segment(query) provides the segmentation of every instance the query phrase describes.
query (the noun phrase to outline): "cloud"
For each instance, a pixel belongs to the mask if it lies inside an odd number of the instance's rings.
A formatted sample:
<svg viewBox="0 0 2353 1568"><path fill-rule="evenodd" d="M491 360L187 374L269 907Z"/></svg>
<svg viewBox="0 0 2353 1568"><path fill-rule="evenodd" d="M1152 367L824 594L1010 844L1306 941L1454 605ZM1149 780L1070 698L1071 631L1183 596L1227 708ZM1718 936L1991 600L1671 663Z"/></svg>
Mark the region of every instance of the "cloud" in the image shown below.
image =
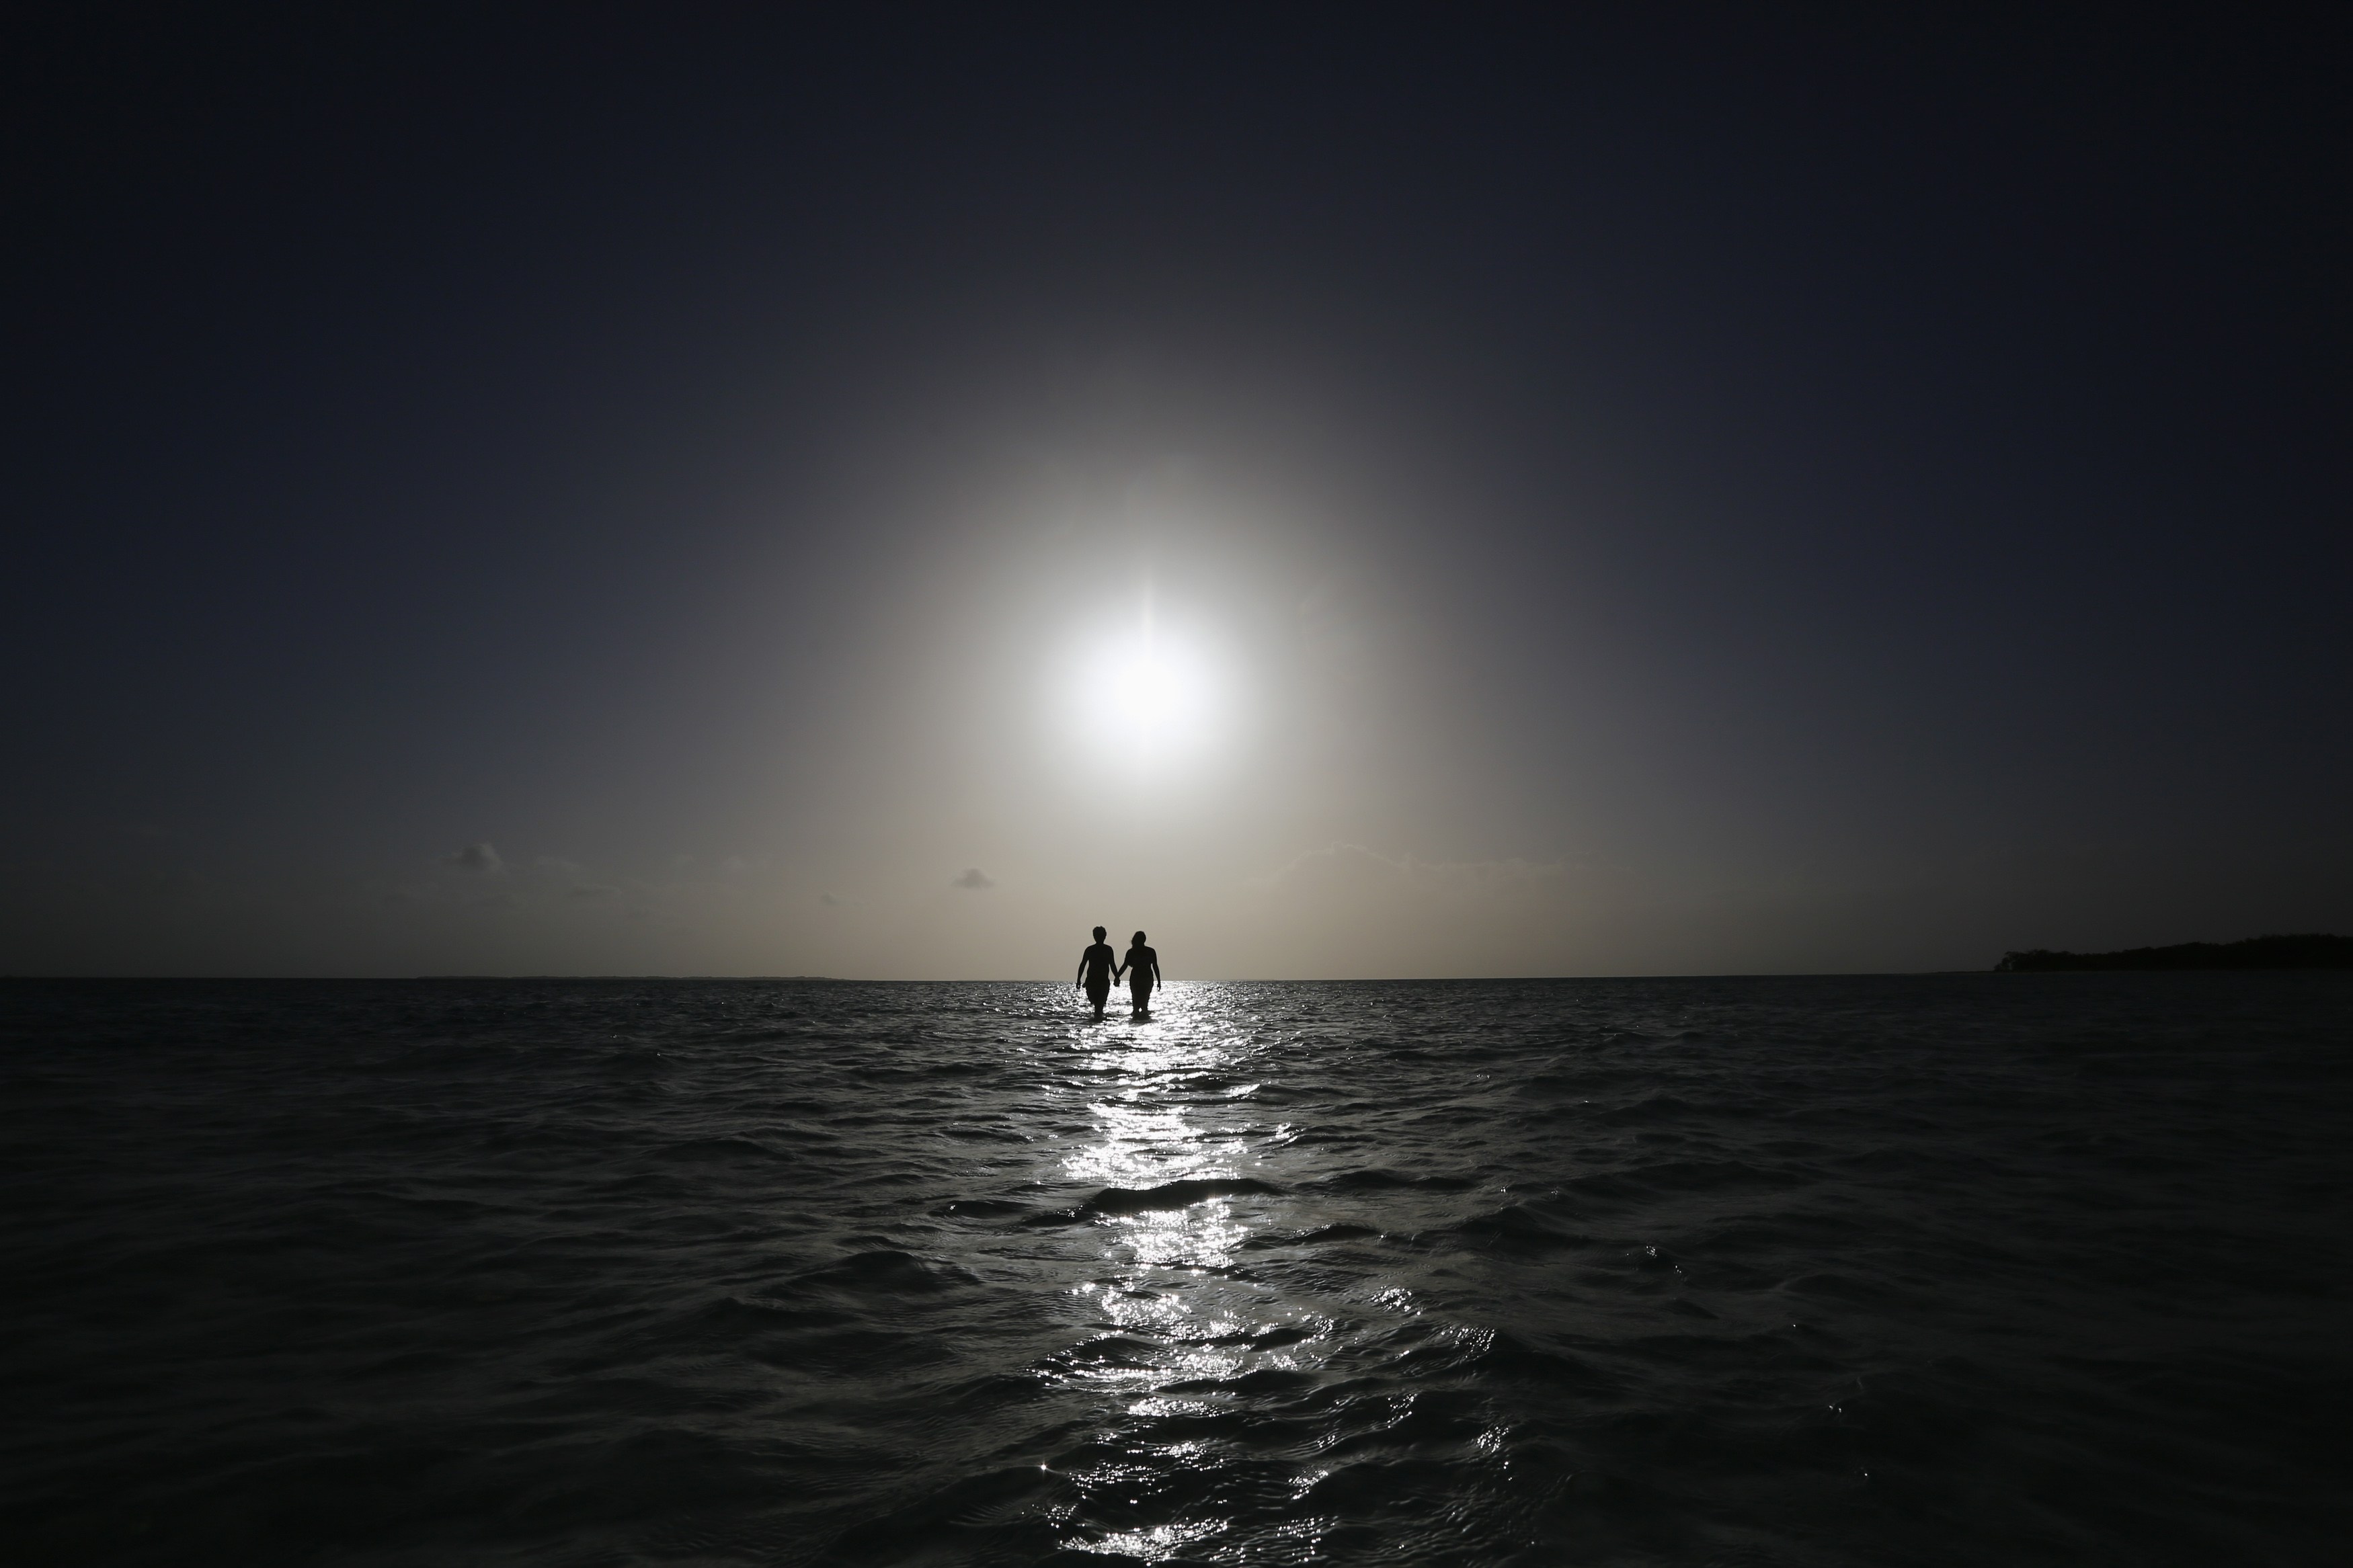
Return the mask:
<svg viewBox="0 0 2353 1568"><path fill-rule="evenodd" d="M818 895L818 902L822 905L828 907L841 907L844 901L829 891L821 891Z"/></svg>
<svg viewBox="0 0 2353 1568"><path fill-rule="evenodd" d="M493 847L485 841L469 845L443 858L445 862L469 871L483 874L495 874L503 870L504 863Z"/></svg>
<svg viewBox="0 0 2353 1568"><path fill-rule="evenodd" d="M584 883L571 888L565 896L568 900L586 900L605 899L617 896L621 889L607 884Z"/></svg>
<svg viewBox="0 0 2353 1568"><path fill-rule="evenodd" d="M995 881L976 867L968 868L954 879L952 885L960 889L971 890L984 889L995 886Z"/></svg>

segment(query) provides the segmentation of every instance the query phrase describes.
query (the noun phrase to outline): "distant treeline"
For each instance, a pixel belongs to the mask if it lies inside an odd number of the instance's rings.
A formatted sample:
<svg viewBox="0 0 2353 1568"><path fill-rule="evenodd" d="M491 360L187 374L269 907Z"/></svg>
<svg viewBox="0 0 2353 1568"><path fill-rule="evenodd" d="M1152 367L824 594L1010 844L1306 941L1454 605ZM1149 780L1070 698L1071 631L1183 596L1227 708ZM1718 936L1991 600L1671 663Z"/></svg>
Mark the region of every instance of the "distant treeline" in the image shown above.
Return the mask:
<svg viewBox="0 0 2353 1568"><path fill-rule="evenodd" d="M2353 938L2325 934L2264 935L2228 943L2196 942L2095 953L2038 950L2008 952L1995 967L1998 972L2141 970L2353 969Z"/></svg>

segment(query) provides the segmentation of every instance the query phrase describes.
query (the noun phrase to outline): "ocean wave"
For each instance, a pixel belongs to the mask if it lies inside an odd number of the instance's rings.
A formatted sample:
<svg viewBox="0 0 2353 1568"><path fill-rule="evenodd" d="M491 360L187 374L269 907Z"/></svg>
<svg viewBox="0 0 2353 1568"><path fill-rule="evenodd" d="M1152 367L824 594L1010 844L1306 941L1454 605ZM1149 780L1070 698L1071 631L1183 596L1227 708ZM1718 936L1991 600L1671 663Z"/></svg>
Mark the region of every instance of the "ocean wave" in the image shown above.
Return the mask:
<svg viewBox="0 0 2353 1568"><path fill-rule="evenodd" d="M2353 1284L2338 1237L2353 984L2239 975L2171 987L2159 1008L2126 975L2028 992L1955 979L1173 986L1151 1021L1085 1023L1053 987L611 982L47 989L0 1017L11 1093L0 1097L1 1240L15 1266L0 1362L25 1408L0 1478L0 1532L27 1562L1310 1563L2331 1561L2346 1525L2327 1458L2352 1375L2335 1310Z"/></svg>
<svg viewBox="0 0 2353 1568"><path fill-rule="evenodd" d="M1280 1195L1282 1189L1253 1178L1187 1178L1141 1188L1104 1187L1079 1207L1085 1215L1125 1215L1185 1207L1217 1198L1244 1195Z"/></svg>

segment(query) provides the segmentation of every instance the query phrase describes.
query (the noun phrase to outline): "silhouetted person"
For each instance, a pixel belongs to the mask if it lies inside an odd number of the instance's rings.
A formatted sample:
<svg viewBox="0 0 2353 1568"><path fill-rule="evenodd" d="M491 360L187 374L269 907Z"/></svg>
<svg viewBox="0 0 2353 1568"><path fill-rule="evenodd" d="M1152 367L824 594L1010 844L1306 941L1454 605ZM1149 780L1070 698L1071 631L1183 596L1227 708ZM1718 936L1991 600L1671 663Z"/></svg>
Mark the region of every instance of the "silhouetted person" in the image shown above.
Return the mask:
<svg viewBox="0 0 2353 1568"><path fill-rule="evenodd" d="M1123 970L1128 974L1134 1014L1142 1016L1147 1013L1151 994L1160 981L1156 951L1145 944L1145 933L1138 930L1120 968L1113 973L1115 980Z"/></svg>
<svg viewBox="0 0 2353 1568"><path fill-rule="evenodd" d="M1083 987L1093 1005L1095 1019L1099 1021L1104 1016L1107 999L1114 975L1114 952L1105 941L1106 928L1099 926L1092 928L1094 942L1082 952L1075 984Z"/></svg>

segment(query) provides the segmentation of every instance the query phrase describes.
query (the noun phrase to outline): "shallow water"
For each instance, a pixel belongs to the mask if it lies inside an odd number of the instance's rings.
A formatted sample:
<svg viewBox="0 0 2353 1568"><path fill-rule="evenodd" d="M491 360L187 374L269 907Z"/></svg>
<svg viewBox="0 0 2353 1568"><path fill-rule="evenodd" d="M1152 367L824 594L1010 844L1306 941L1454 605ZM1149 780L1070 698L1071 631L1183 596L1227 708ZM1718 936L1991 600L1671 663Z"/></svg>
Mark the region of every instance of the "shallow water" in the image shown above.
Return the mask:
<svg viewBox="0 0 2353 1568"><path fill-rule="evenodd" d="M2327 1562L2351 1526L2335 1459L2353 1377L2346 1350L2353 976L2125 974L1414 984L1175 984L1149 1022L1086 1023L1067 986L734 982L16 983L0 991L9 1295L0 1545L24 1562L405 1563L1204 1563L1855 1564Z"/></svg>

